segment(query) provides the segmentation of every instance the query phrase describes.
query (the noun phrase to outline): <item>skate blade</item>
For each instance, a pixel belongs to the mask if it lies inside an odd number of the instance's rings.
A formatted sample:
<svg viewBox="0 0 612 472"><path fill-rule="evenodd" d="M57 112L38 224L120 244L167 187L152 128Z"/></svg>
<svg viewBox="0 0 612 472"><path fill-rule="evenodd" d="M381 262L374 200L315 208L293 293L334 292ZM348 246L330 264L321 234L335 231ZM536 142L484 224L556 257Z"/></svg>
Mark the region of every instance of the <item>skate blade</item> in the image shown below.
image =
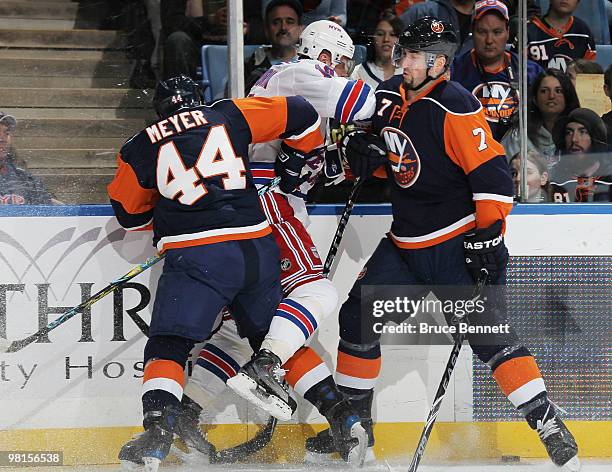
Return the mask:
<svg viewBox="0 0 612 472"><path fill-rule="evenodd" d="M182 464L194 467L204 465L210 464L210 457L206 454L199 451L197 449L186 446L188 449L188 453L182 450L173 443L170 450L170 454L173 454Z"/></svg>
<svg viewBox="0 0 612 472"><path fill-rule="evenodd" d="M144 467L144 471L147 472L157 472L161 463L161 459L154 457L143 457Z"/></svg>
<svg viewBox="0 0 612 472"><path fill-rule="evenodd" d="M254 405L262 409L272 416L283 421L287 421L291 419L292 413L291 408L285 402L275 395L269 394L262 390L253 379L243 373L239 373L227 381L227 385L240 396Z"/></svg>
<svg viewBox="0 0 612 472"><path fill-rule="evenodd" d="M142 470L143 466L143 464L139 464L128 460L120 460L121 465L121 469L125 471L133 471Z"/></svg>
<svg viewBox="0 0 612 472"><path fill-rule="evenodd" d="M351 450L348 454L347 461L349 464L354 465L358 467L363 467L368 447L368 436L365 430L360 423L355 423L351 428L351 437L358 439L358 444L354 447Z"/></svg>
<svg viewBox="0 0 612 472"><path fill-rule="evenodd" d="M561 467L562 472L576 472L580 471L581 467L581 464L579 459L578 456L575 456L572 458Z"/></svg>
<svg viewBox="0 0 612 472"><path fill-rule="evenodd" d="M332 453L319 453L306 450L303 462L309 465L330 466L341 466L346 463L341 459L340 454L336 452ZM374 465L376 462L376 458L373 447L367 447L364 462L364 466Z"/></svg>

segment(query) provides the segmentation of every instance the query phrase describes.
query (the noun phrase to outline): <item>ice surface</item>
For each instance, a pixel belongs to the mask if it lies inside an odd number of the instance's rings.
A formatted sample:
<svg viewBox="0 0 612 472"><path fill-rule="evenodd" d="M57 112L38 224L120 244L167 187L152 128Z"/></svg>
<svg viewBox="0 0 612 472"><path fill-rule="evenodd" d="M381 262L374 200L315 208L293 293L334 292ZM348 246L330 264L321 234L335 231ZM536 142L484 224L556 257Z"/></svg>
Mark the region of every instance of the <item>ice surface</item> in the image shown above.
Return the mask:
<svg viewBox="0 0 612 472"><path fill-rule="evenodd" d="M251 472L329 472L352 471L360 470L364 472L407 472L409 464L393 462L389 466L382 464L367 466L362 469L353 469L339 463L332 466L306 466L298 464L239 464L187 466L183 465L163 466L159 472L224 472L228 471ZM513 464L493 463L483 464L441 465L434 465L424 464L419 467L419 472L562 472L562 469L556 467L547 461L527 461ZM81 466L79 467L64 467L28 468L28 472L121 472L121 466ZM585 460L581 472L612 472L612 462L591 461ZM24 468L2 468L2 472L24 472Z"/></svg>

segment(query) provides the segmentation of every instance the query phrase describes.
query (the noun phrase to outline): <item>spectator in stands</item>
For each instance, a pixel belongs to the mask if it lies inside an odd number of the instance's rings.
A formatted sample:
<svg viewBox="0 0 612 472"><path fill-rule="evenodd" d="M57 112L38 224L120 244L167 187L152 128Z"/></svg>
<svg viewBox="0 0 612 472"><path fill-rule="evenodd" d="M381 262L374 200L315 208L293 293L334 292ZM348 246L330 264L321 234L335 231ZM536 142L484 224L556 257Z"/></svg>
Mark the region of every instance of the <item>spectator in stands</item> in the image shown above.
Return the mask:
<svg viewBox="0 0 612 472"><path fill-rule="evenodd" d="M551 170L551 185L554 202L573 202L612 201L612 161L607 140L607 131L604 122L594 111L584 108L577 108L566 116L558 120L553 131L554 139L561 157L559 161Z"/></svg>
<svg viewBox="0 0 612 472"><path fill-rule="evenodd" d="M197 68L200 63L200 49L203 44L227 44L227 7L226 0L161 0L161 8L162 29L165 39L163 50L164 56L162 78L163 80L183 74L196 79ZM248 32L248 24L244 23L244 34ZM248 5L254 2L243 2Z"/></svg>
<svg viewBox="0 0 612 472"><path fill-rule="evenodd" d="M248 91L257 81L265 71L275 64L296 60L296 48L302 29L302 4L297 0L273 0L266 6L265 19L265 27L266 37L270 44L258 47L248 59L245 65L245 90Z"/></svg>
<svg viewBox="0 0 612 472"><path fill-rule="evenodd" d="M12 145L12 135L17 123L13 116L0 112L0 205L9 205L13 204L24 205L46 204L61 203L53 200L51 196L44 187L41 181L25 170L18 167L15 163L15 154Z"/></svg>
<svg viewBox="0 0 612 472"><path fill-rule="evenodd" d="M350 77L354 79L361 79L374 89L383 81L388 79L395 75L401 75L404 69L395 67L393 59L393 48L404 28L402 21L397 17L390 13L386 13L381 18L376 25L374 30L369 37L366 59L364 63L357 65Z"/></svg>
<svg viewBox="0 0 612 472"><path fill-rule="evenodd" d="M518 81L519 73L518 56L514 53L506 52L505 48L509 34L509 16L507 6L499 0L481 0L475 3L475 10L472 26L473 49L455 58L451 70L451 79L458 82L475 95L482 104L494 138L499 142L510 128L519 109ZM528 61L527 72L530 85L539 74L544 72L541 67L532 61Z"/></svg>
<svg viewBox="0 0 612 472"><path fill-rule="evenodd" d="M586 23L573 15L579 0L551 0L549 11L542 17L537 16L531 19L528 25L528 54L530 59L536 61L544 68L550 68L559 69L565 72L569 63L573 60L580 59L595 60L596 56L594 37Z"/></svg>
<svg viewBox="0 0 612 472"><path fill-rule="evenodd" d="M551 132L557 120L580 106L579 100L574 87L566 74L556 69L549 69L536 78L530 90L528 105L527 131L528 137L528 150L534 150L547 159L549 167L557 161L556 146ZM505 136L502 141L507 156L512 156L520 151L520 136L517 123Z"/></svg>
<svg viewBox="0 0 612 472"><path fill-rule="evenodd" d="M469 39L472 16L474 8L475 0L429 0L412 6L403 13L400 18L406 26L412 23L418 19L427 16L431 16L443 21L451 23L459 34L459 54L471 49L472 45Z"/></svg>
<svg viewBox="0 0 612 472"><path fill-rule="evenodd" d="M347 0L301 0L303 8L303 24L306 26L315 21L326 19L337 23L345 27L347 20ZM265 12L268 4L272 0L262 0L262 6L263 16L265 19Z"/></svg>
<svg viewBox="0 0 612 472"><path fill-rule="evenodd" d="M508 43L513 45L517 38L519 22L518 13L518 6L519 0L503 0L503 3L507 5L510 20L509 23L509 36ZM527 6L526 4L527 12L526 16L528 20L534 16L538 16L542 13L539 4L539 0L527 0Z"/></svg>
<svg viewBox="0 0 612 472"><path fill-rule="evenodd" d="M611 101L612 105L612 65L609 65L606 70L604 74L604 84L603 88L606 95ZM601 117L606 125L607 131L607 136L612 137L612 111L606 113Z"/></svg>
<svg viewBox="0 0 612 472"><path fill-rule="evenodd" d="M567 69L567 73L574 87L576 87L576 74L603 74L603 68L596 62L584 59L577 59L568 64Z"/></svg>
<svg viewBox="0 0 612 472"><path fill-rule="evenodd" d="M521 165L520 158L520 154L514 155L509 162L515 190L514 193L515 201L534 203L550 202L549 189L549 175L547 162L543 159L535 152L529 151L525 162L526 168L527 194L527 198L520 198Z"/></svg>

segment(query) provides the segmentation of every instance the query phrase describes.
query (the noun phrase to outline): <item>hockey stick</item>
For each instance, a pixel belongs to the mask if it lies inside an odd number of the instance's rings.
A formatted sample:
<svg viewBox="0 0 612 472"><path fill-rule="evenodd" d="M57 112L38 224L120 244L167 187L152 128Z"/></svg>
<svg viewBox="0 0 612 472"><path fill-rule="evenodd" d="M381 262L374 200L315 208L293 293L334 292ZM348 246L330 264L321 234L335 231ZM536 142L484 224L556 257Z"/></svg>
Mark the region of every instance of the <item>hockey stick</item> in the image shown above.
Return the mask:
<svg viewBox="0 0 612 472"><path fill-rule="evenodd" d="M81 312L118 288L139 274L143 272L164 258L164 254L157 254L148 259L143 263L134 267L124 275L112 282L102 289L80 304L70 309L53 321L49 322L46 326L35 333L23 339L10 342L5 339L6 346L0 346L0 352L5 352L10 353L18 351L30 344L36 341Z"/></svg>
<svg viewBox="0 0 612 472"><path fill-rule="evenodd" d="M344 231L346 227L364 180L360 178L357 178L354 183L351 192L347 201L339 222L333 239L324 264L323 273L326 277L330 272L342 239Z"/></svg>
<svg viewBox="0 0 612 472"><path fill-rule="evenodd" d="M46 335L51 331L75 316L86 308L92 305L112 292L139 274L143 272L164 258L165 254L156 254L141 264L131 269L129 272L112 282L85 301L63 313L62 315L37 332L23 339L14 341L10 341L0 337L0 353L9 353L16 352ZM258 190L258 195L262 195L278 185L280 179L276 177Z"/></svg>
<svg viewBox="0 0 612 472"><path fill-rule="evenodd" d="M215 458L211 457L211 462L224 462L228 463L235 462L241 457L245 457L259 451L269 444L273 436L277 422L276 418L270 417L267 424L258 432L254 438L236 446L222 451L216 452ZM356 179L342 214L324 264L323 275L328 276L340 244L347 224L363 182L361 179Z"/></svg>
<svg viewBox="0 0 612 472"><path fill-rule="evenodd" d="M256 435L251 439L236 446L218 451L214 450L210 457L210 463L234 463L243 458L261 450L270 443L278 420L271 415L266 425L258 431Z"/></svg>
<svg viewBox="0 0 612 472"><path fill-rule="evenodd" d="M455 338L455 342L441 380L419 441L409 468L409 472L416 472L423 455L431 432L437 417L437 415L444 397L464 341L467 336L465 333L459 333ZM483 267L481 274L476 283L472 296L473 301L479 299L488 280L488 272Z"/></svg>

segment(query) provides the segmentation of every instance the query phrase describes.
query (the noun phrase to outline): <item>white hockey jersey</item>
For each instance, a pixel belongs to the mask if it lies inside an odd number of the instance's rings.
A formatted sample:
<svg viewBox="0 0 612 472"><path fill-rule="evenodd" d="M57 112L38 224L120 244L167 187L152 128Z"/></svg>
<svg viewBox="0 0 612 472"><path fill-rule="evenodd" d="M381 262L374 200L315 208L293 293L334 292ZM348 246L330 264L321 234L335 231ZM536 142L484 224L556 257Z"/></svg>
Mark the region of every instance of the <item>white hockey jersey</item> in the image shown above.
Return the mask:
<svg viewBox="0 0 612 472"><path fill-rule="evenodd" d="M374 112L376 102L373 89L361 80L353 80L335 75L333 69L318 60L303 59L298 61L279 64L268 69L251 89L249 96L288 96L299 95L303 97L312 105L322 118L321 132L327 137L328 118L333 118L342 123L369 119ZM274 162L280 148L280 141L251 145L250 152L251 169L256 185L264 185L274 177ZM302 199L301 205L297 204L296 199L290 198L297 215L300 209L295 206L301 206L305 212L303 199L314 184L324 164L324 152L308 161L303 172L310 172L311 176L292 196Z"/></svg>

